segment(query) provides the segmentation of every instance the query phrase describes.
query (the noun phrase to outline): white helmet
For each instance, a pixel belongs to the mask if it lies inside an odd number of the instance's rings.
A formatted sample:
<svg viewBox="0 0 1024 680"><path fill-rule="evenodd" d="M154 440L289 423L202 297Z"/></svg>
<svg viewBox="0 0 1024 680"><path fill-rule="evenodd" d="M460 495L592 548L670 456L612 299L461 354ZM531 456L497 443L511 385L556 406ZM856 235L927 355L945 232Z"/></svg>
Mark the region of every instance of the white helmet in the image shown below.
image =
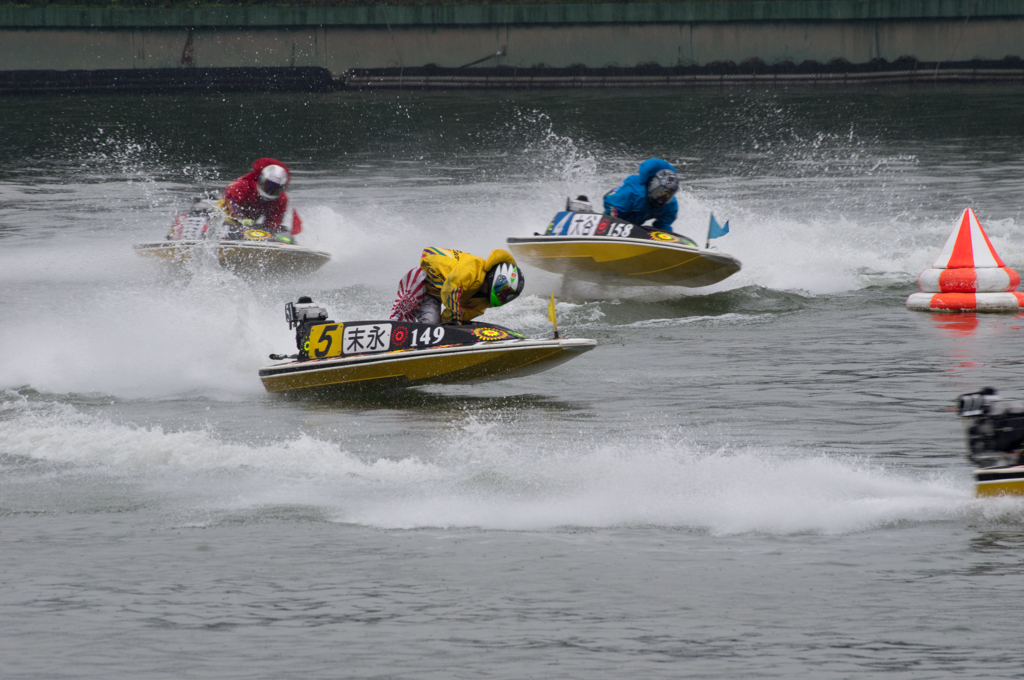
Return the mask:
<svg viewBox="0 0 1024 680"><path fill-rule="evenodd" d="M275 200L279 197L284 188L288 183L288 173L284 168L278 165L269 165L263 169L257 182L257 187L259 195L266 201Z"/></svg>

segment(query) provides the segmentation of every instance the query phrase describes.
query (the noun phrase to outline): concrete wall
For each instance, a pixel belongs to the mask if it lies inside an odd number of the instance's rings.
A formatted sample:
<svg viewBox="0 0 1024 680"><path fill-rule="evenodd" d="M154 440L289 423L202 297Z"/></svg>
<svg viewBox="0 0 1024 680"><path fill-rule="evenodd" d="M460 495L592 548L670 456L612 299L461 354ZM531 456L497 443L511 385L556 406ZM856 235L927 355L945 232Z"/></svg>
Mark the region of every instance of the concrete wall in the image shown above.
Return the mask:
<svg viewBox="0 0 1024 680"><path fill-rule="evenodd" d="M482 66L633 66L647 63L674 66L758 58L766 62L845 59L854 63L911 56L923 61L999 60L1007 56L1024 56L1024 0L889 0L796 0L772 2L711 2L509 6L367 7L328 9L110 10L0 10L0 70L266 66L323 66L336 76L351 68L436 65L457 67L501 51L503 56L485 61Z"/></svg>

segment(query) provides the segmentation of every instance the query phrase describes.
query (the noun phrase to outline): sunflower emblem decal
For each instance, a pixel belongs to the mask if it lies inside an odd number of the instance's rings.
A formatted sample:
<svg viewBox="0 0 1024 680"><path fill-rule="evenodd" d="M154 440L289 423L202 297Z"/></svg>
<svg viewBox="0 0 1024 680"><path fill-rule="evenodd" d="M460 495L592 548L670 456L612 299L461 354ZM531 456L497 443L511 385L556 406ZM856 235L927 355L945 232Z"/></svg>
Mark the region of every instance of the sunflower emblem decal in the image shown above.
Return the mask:
<svg viewBox="0 0 1024 680"><path fill-rule="evenodd" d="M243 234L243 239L251 241L263 241L272 239L274 237L269 232L261 230L252 229L248 230L245 230Z"/></svg>
<svg viewBox="0 0 1024 680"><path fill-rule="evenodd" d="M508 339L508 338L513 337L510 333L496 328L479 328L473 330L473 334L479 341L492 341Z"/></svg>

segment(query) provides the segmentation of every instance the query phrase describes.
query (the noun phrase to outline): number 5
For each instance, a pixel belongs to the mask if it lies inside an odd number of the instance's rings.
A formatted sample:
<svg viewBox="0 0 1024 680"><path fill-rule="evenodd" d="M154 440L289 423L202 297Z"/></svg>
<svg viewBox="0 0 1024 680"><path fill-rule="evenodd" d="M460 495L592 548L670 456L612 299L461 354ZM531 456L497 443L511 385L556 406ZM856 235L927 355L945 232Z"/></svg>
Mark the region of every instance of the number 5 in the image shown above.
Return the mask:
<svg viewBox="0 0 1024 680"><path fill-rule="evenodd" d="M319 337L312 341L310 346L313 348L315 358L322 358L328 355L332 346L335 334L338 328L338 323L331 325L323 325L315 327L319 332ZM320 344L326 339L326 347L320 348Z"/></svg>

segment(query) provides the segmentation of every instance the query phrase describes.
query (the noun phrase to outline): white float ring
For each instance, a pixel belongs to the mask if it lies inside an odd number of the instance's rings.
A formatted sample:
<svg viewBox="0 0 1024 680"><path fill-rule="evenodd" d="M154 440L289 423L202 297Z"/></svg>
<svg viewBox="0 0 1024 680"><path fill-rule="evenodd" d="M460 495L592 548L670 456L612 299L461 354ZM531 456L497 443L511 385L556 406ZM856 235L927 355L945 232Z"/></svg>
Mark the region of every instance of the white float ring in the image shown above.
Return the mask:
<svg viewBox="0 0 1024 680"><path fill-rule="evenodd" d="M918 311L947 312L1016 312L1024 307L1024 293L1016 292L984 293L931 293L926 292L910 294L906 302L906 307L911 310Z"/></svg>

